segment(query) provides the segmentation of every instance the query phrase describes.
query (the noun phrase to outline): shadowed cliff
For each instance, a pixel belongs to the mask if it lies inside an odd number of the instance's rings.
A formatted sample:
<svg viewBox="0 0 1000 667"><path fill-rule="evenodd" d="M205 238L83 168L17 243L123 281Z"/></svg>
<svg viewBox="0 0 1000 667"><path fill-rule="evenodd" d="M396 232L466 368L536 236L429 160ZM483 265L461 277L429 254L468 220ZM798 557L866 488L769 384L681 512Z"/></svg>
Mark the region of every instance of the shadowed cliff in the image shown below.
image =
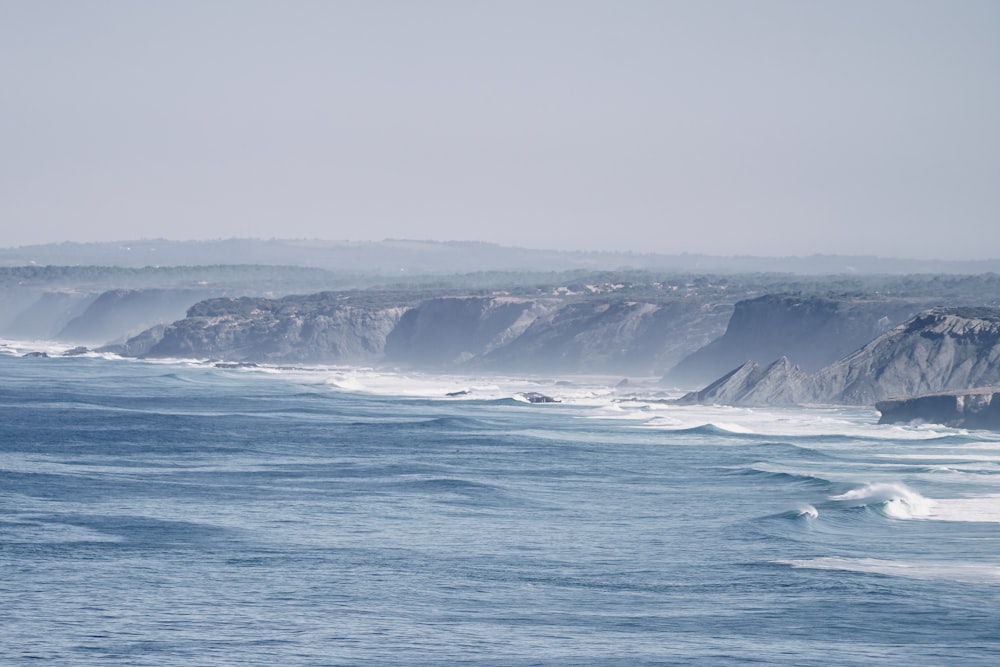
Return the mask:
<svg viewBox="0 0 1000 667"><path fill-rule="evenodd" d="M784 295L767 295L737 303L724 335L683 359L665 375L665 381L680 386L698 386L748 361L767 363L780 357L786 357L805 371L814 372L844 356L918 312L921 308L912 302L898 299L874 298L835 299L816 296Z"/></svg>

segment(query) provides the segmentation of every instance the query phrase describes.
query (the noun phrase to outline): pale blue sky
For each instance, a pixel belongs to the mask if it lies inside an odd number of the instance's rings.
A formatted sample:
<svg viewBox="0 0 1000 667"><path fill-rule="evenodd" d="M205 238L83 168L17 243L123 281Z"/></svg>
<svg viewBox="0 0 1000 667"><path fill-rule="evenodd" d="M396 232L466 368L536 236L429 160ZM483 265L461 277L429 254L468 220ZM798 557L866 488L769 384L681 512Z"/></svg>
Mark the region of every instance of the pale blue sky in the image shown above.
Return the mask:
<svg viewBox="0 0 1000 667"><path fill-rule="evenodd" d="M1000 1L585 1L217 1L0 0L0 247L65 240L182 239L241 237L478 240L528 247L765 255L843 253L950 259L1000 257Z"/></svg>

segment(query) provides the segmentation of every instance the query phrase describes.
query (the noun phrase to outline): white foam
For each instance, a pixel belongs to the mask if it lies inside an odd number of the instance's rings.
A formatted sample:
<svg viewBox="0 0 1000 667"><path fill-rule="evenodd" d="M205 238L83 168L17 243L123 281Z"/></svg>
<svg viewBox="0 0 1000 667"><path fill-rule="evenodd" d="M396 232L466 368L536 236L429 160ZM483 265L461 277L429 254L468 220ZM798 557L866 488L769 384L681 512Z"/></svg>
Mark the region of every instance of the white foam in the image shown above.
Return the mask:
<svg viewBox="0 0 1000 667"><path fill-rule="evenodd" d="M857 501L857 505L864 506L877 505L881 506L885 514L893 518L904 519L930 517L936 502L913 491L901 483L877 483L866 485L839 495L831 496L830 499L836 501Z"/></svg>
<svg viewBox="0 0 1000 667"><path fill-rule="evenodd" d="M866 440L907 441L933 440L942 436L957 433L954 429L944 429L937 431L877 425L878 413L868 408L834 407L750 408L716 405L700 405L661 403L656 404L659 420L652 419L644 426L668 430L685 429L710 424L737 433L750 433L778 437L810 436L857 438Z"/></svg>
<svg viewBox="0 0 1000 667"><path fill-rule="evenodd" d="M798 568L833 570L878 574L919 579L946 580L967 583L1000 583L1000 565L969 562L936 562L902 561L866 558L821 557L810 559L777 560L772 562Z"/></svg>
<svg viewBox="0 0 1000 667"><path fill-rule="evenodd" d="M641 407L635 408L631 406L627 407L619 403L612 403L610 404L597 406L595 409L586 415L588 418L618 420L641 421L648 423L652 420L657 418L650 415L648 409Z"/></svg>
<svg viewBox="0 0 1000 667"><path fill-rule="evenodd" d="M798 516L803 517L807 517L813 519L818 518L819 514L817 509L811 505L806 505L799 508L798 511Z"/></svg>
<svg viewBox="0 0 1000 667"><path fill-rule="evenodd" d="M992 494L954 498L935 499L927 498L900 483L877 483L864 486L829 498L835 501L857 501L858 506L880 505L886 515L898 519L916 519L961 522L977 522L1000 523L1000 494Z"/></svg>
<svg viewBox="0 0 1000 667"><path fill-rule="evenodd" d="M948 452L950 453L944 454L873 454L872 458L882 458L905 461L933 461L937 460L944 461L968 461L980 463L995 463L1000 462L1000 454L961 454ZM992 443L991 449L997 449L997 443Z"/></svg>
<svg viewBox="0 0 1000 667"><path fill-rule="evenodd" d="M937 500L927 518L937 520L961 522L977 522L1000 523L1000 494L990 494L984 496L943 499Z"/></svg>
<svg viewBox="0 0 1000 667"><path fill-rule="evenodd" d="M61 356L68 350L73 349L78 346L46 340L20 340L2 339L0 342L0 352L15 356L22 356L30 353L37 352L44 353L50 356Z"/></svg>

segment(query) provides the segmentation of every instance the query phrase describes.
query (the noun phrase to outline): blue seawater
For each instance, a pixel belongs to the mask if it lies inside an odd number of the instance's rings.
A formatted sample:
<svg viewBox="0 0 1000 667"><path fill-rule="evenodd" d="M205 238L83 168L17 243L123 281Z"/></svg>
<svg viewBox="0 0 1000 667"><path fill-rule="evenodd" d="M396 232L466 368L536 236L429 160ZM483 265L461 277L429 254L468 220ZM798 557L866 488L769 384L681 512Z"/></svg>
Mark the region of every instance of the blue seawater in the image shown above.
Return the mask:
<svg viewBox="0 0 1000 667"><path fill-rule="evenodd" d="M863 410L762 411L666 406L634 397L623 401L598 388L548 387L571 395L563 403L531 405L503 395L451 397L350 389L330 371L233 370L192 363L152 363L88 357L23 358L8 351L0 362L0 663L60 665L673 665L1000 665L1000 436L983 432L875 426L876 413Z"/></svg>

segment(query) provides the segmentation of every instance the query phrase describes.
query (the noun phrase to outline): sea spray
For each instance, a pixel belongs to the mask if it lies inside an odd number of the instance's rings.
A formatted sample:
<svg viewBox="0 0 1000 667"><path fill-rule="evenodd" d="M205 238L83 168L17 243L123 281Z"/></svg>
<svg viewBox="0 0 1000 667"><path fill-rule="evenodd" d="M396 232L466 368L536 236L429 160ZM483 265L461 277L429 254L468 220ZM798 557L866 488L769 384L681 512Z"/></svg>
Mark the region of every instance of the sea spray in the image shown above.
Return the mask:
<svg viewBox="0 0 1000 667"><path fill-rule="evenodd" d="M887 516L898 519L925 518L930 515L935 505L934 501L923 496L900 483L874 483L863 486L838 495L831 496L830 500L847 502L856 501L855 506L875 507L881 509Z"/></svg>

